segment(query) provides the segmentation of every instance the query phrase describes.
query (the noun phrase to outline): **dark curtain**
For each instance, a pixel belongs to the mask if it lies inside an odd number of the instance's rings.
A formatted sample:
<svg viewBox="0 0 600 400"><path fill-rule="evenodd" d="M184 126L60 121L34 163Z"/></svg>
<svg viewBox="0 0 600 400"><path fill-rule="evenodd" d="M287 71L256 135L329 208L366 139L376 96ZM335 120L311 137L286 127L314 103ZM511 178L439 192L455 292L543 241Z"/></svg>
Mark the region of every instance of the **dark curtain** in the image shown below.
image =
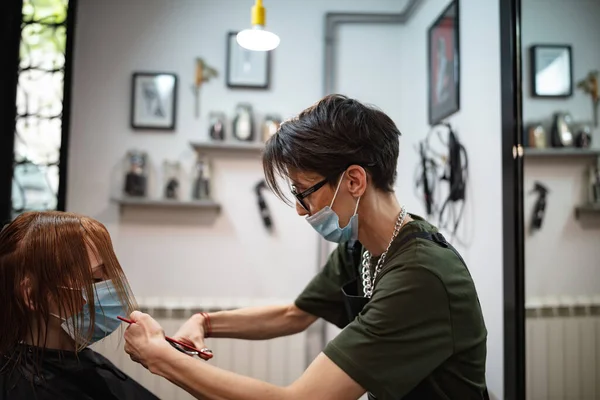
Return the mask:
<svg viewBox="0 0 600 400"><path fill-rule="evenodd" d="M0 63L0 224L11 219L11 196L14 148L14 136L16 113L16 101L19 55L19 48L21 32L22 6L22 0L11 0L3 2L0 6L0 41L3 45L1 50Z"/></svg>
<svg viewBox="0 0 600 400"><path fill-rule="evenodd" d="M9 221L13 215L11 194L13 177L16 110L16 101L19 67L19 52L21 37L23 0L11 0L3 2L0 6L0 41L3 45L0 60L0 224ZM71 85L75 22L77 0L69 0L66 24L66 41L63 90L63 103L61 119L62 125L61 143L59 163L59 184L57 196L57 210L66 210L66 200L67 167L70 129Z"/></svg>

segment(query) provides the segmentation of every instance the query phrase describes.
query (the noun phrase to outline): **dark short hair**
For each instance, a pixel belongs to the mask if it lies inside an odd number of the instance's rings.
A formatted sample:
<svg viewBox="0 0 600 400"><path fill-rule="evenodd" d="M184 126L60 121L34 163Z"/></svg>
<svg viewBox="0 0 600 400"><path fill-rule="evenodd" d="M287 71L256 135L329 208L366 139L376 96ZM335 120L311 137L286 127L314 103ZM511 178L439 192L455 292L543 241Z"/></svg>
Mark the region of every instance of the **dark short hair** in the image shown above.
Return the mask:
<svg viewBox="0 0 600 400"><path fill-rule="evenodd" d="M287 197L278 185L278 176L287 177L289 168L293 168L304 172L316 173L328 179L330 184L336 183L341 173L351 165L360 165L367 171L375 188L387 192L392 192L396 176L396 170L399 151L399 131L392 119L376 107L364 105L358 101L339 94L333 94L325 97L293 118L282 123L278 131L267 141L263 155L263 166L267 183L278 197L287 201Z"/></svg>

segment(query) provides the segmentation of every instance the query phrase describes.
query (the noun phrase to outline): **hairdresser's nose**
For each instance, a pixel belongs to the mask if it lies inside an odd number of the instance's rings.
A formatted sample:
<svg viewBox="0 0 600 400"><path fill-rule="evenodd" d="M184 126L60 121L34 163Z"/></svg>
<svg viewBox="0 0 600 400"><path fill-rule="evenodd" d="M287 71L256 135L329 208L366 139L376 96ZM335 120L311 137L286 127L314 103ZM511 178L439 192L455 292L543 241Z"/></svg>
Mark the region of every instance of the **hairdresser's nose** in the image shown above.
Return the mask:
<svg viewBox="0 0 600 400"><path fill-rule="evenodd" d="M301 216L305 216L310 214L297 200L296 203L296 210L298 215Z"/></svg>

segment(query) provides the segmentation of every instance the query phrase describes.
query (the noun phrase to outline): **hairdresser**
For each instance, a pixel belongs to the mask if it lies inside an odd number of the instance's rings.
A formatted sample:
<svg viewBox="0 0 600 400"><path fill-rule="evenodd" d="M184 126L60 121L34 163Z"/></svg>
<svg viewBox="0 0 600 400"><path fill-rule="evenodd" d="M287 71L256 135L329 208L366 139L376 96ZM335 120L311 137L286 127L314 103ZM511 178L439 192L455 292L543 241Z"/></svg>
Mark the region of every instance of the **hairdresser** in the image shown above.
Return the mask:
<svg viewBox="0 0 600 400"><path fill-rule="evenodd" d="M316 275L291 305L255 307L192 316L174 336L203 349L205 337L251 339L269 339L302 332L320 317L343 329L325 348L301 377L287 387L280 387L223 370L177 351L166 342L161 326L148 315L138 312L130 314L134 322L125 332L126 352L152 372L173 382L198 398L240 400L325 399L354 400L369 392L369 399L487 399L485 372L487 334L475 286L464 261L436 228L418 216L408 213L394 193L400 133L392 120L382 111L340 95L330 95L285 123L266 145L263 162L267 184L282 199L289 189L295 198L297 213L328 241L339 243L320 273ZM282 175L289 183L289 188L278 186Z"/></svg>

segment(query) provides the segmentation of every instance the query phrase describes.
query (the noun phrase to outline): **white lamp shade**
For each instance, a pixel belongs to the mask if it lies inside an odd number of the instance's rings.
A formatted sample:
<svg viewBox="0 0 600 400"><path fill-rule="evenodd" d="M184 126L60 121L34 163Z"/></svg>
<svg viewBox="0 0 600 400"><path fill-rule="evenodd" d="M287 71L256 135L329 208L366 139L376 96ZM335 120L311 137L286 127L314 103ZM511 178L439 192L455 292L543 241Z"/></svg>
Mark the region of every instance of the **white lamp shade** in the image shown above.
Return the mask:
<svg viewBox="0 0 600 400"><path fill-rule="evenodd" d="M238 44L243 48L254 51L269 51L274 49L280 44L280 38L275 34L265 30L261 26L256 26L251 29L246 29L238 33L236 37Z"/></svg>

